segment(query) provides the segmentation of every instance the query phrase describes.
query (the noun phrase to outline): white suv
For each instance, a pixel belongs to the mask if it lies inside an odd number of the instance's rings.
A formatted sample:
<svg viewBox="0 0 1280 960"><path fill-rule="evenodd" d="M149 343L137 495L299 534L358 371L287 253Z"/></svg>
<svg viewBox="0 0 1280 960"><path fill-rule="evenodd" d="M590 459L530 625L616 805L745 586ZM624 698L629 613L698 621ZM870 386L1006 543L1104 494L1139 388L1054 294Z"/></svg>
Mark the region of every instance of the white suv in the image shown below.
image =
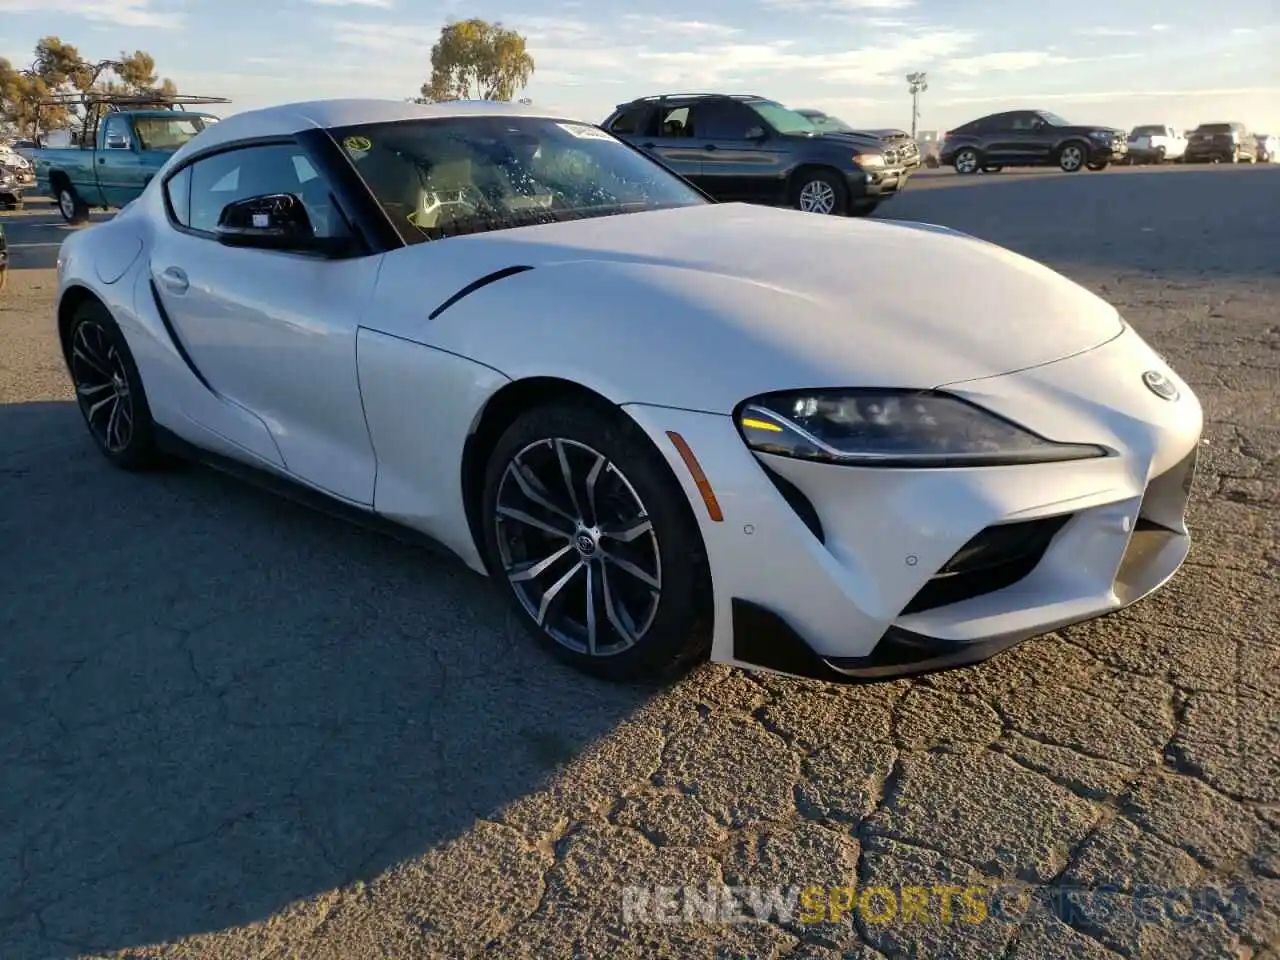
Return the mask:
<svg viewBox="0 0 1280 960"><path fill-rule="evenodd" d="M1129 157L1131 163L1162 163L1168 160L1173 161L1180 160L1186 151L1187 138L1183 131L1174 125L1143 125L1135 127L1128 136Z"/></svg>

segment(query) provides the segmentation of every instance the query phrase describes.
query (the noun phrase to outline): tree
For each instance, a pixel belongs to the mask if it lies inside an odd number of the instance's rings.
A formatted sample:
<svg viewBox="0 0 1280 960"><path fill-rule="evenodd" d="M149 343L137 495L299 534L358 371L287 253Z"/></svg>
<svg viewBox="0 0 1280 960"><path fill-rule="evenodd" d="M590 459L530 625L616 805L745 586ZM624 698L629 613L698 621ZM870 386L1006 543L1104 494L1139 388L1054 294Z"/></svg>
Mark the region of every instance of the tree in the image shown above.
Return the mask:
<svg viewBox="0 0 1280 960"><path fill-rule="evenodd" d="M525 37L497 22L492 23L474 18L446 24L431 51L432 74L430 81L421 87L421 99L428 102L467 99L477 99L510 101L529 81L535 70L534 59L527 53Z"/></svg>
<svg viewBox="0 0 1280 960"><path fill-rule="evenodd" d="M22 71L15 70L8 61L0 61L0 94L4 121L29 135L35 133L36 107L39 101L54 95L79 95L79 104L72 103L65 106L45 106L39 110L40 125L47 130L69 126L75 119L87 124L89 115L88 102L90 95L100 93L120 93L146 96L154 93L158 105L177 92L176 85L168 78L158 81L154 58L144 51L122 52L117 59L86 60L76 47L55 36L46 36L36 43L31 67Z"/></svg>

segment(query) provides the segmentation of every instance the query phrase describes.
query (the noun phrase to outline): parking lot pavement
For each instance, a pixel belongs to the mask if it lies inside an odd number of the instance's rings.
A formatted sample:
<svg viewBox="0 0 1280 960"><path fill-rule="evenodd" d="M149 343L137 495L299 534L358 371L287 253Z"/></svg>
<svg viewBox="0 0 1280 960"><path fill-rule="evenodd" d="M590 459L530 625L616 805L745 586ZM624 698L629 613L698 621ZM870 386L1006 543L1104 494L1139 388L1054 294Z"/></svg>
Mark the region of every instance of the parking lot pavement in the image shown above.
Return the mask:
<svg viewBox="0 0 1280 960"><path fill-rule="evenodd" d="M977 668L885 684L841 688L704 666L668 689L631 689L601 684L559 667L524 640L484 582L458 564L361 532L197 468L138 478L110 470L92 448L70 398L50 328L52 273L21 246L0 310L0 953L7 960L90 954L182 958L781 956L812 958L1275 957L1280 941L1280 594L1276 466L1280 456L1279 167L983 178L907 191L879 214L948 224L1044 259L1114 302L1199 391L1209 424L1190 515L1196 542L1188 565L1160 594L1124 613L1029 642ZM846 891L810 891L790 920L717 924L694 909L694 923L652 923L663 900L655 886L887 887L865 903Z"/></svg>

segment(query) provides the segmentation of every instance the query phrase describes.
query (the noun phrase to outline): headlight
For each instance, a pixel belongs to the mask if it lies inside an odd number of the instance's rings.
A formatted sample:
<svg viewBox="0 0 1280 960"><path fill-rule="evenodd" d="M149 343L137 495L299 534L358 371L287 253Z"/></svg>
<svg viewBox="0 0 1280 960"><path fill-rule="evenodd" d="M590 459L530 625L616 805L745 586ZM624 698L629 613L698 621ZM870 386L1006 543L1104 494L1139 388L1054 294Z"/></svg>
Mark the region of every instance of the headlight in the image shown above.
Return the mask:
<svg viewBox="0 0 1280 960"><path fill-rule="evenodd" d="M1099 130L1097 131L1091 131L1090 136L1095 139L1104 141L1108 141L1112 139L1112 132Z"/></svg>
<svg viewBox="0 0 1280 960"><path fill-rule="evenodd" d="M884 156L877 154L860 154L853 156L853 164L863 167L884 167L885 163Z"/></svg>
<svg viewBox="0 0 1280 960"><path fill-rule="evenodd" d="M753 398L740 407L736 420L745 442L757 452L863 467L948 467L991 466L1076 460L1106 456L1106 448L1089 444L1072 444L1053 442L962 399L933 391L878 389L849 389L774 394Z"/></svg>

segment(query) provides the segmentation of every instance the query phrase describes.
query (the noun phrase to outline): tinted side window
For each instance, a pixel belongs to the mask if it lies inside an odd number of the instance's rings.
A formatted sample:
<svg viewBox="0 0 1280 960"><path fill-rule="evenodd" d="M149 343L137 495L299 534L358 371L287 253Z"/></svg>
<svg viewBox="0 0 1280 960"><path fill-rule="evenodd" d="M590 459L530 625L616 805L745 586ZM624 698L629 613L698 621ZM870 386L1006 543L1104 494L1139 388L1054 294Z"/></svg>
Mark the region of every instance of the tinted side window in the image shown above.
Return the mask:
<svg viewBox="0 0 1280 960"><path fill-rule="evenodd" d="M719 101L696 105L694 109L694 128L697 132L697 136L712 140L745 140L749 128L761 126L759 118L750 110L736 103Z"/></svg>
<svg viewBox="0 0 1280 960"><path fill-rule="evenodd" d="M181 170L166 182L165 187L168 202L174 218L181 225L188 226L190 222L190 193L192 173L192 167L188 166Z"/></svg>
<svg viewBox="0 0 1280 960"><path fill-rule="evenodd" d="M1006 123L1002 125L1007 129L1026 132L1038 129L1044 125L1043 119L1032 113L1018 113L1008 115Z"/></svg>
<svg viewBox="0 0 1280 960"><path fill-rule="evenodd" d="M119 114L107 116L104 125L104 134L103 145L110 145L113 141L117 143L123 142L123 147L111 147L115 149L123 149L132 145L133 139L131 126L129 117Z"/></svg>
<svg viewBox="0 0 1280 960"><path fill-rule="evenodd" d="M624 109L609 126L610 131L619 135L641 135L644 131L644 124L648 111L648 104L637 104Z"/></svg>
<svg viewBox="0 0 1280 960"><path fill-rule="evenodd" d="M661 112L658 136L666 138L691 137L695 134L689 107L685 106L663 108Z"/></svg>
<svg viewBox="0 0 1280 960"><path fill-rule="evenodd" d="M329 184L313 168L301 147L295 144L283 144L242 148L220 153L194 163L190 168L190 207L187 225L196 230L214 232L225 205L252 197L274 194L292 194L303 202L317 237L346 236L347 228L331 197Z"/></svg>

